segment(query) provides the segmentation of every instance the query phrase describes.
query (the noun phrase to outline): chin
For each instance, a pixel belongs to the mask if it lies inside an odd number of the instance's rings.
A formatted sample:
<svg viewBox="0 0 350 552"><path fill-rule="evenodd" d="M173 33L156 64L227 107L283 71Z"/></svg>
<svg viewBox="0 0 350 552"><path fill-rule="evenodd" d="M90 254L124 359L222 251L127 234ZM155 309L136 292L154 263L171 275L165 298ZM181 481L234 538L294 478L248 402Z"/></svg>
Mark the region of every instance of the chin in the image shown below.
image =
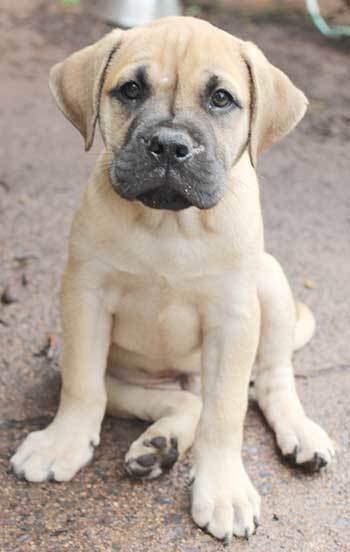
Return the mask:
<svg viewBox="0 0 350 552"><path fill-rule="evenodd" d="M154 189L152 189L142 193L135 198L136 200L141 202L147 207L155 209L161 209L165 210L178 211L186 209L190 207L194 206L189 199L175 190L170 189L166 189L163 185L159 187Z"/></svg>

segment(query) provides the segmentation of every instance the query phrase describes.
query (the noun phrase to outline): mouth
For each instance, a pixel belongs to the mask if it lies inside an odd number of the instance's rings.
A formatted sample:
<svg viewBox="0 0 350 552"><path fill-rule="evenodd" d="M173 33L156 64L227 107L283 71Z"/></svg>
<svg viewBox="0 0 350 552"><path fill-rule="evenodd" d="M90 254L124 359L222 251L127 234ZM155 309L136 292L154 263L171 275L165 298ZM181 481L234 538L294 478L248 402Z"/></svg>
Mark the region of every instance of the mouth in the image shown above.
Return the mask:
<svg viewBox="0 0 350 552"><path fill-rule="evenodd" d="M156 209L161 209L177 211L185 209L192 206L189 200L178 192L163 185L153 189L149 190L138 195L135 199L142 202L145 206Z"/></svg>

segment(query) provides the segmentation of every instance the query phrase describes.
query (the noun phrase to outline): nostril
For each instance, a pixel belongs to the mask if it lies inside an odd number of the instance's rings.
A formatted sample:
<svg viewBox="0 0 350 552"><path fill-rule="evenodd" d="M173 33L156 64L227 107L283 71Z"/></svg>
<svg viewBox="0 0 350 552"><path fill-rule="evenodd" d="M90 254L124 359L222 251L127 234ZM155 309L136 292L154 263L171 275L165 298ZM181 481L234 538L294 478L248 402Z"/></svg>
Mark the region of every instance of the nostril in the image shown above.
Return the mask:
<svg viewBox="0 0 350 552"><path fill-rule="evenodd" d="M160 143L158 138L157 137L153 137L150 143L149 147L149 151L154 154L156 155L160 155L163 153L164 149L163 145Z"/></svg>
<svg viewBox="0 0 350 552"><path fill-rule="evenodd" d="M189 154L189 150L187 146L183 144L179 144L181 145L177 145L175 150L175 154L178 159L181 159L185 157Z"/></svg>

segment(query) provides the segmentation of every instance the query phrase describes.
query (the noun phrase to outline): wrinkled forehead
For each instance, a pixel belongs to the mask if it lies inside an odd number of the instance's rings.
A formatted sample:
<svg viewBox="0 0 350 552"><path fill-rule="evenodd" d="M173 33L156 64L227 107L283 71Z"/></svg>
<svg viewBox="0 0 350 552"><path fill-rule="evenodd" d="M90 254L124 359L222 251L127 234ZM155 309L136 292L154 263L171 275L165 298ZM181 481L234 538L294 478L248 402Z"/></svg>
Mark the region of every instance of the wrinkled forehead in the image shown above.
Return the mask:
<svg viewBox="0 0 350 552"><path fill-rule="evenodd" d="M116 86L120 80L133 79L139 75L146 78L151 85L156 84L157 90L177 87L183 90L197 88L204 88L208 83L216 81L218 85L230 85L242 99L249 96L249 79L248 71L240 52L240 41L228 34L202 21L191 20L188 22L183 19L169 18L169 22L128 31L124 35L119 48L111 63L106 85L110 87Z"/></svg>

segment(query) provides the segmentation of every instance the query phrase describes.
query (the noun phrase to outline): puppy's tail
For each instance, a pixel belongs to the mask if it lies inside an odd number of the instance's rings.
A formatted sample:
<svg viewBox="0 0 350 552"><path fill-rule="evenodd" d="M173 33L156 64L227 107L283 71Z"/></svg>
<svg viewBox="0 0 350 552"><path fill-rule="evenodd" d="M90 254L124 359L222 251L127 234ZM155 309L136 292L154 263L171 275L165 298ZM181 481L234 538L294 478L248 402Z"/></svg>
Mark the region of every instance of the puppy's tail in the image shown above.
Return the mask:
<svg viewBox="0 0 350 552"><path fill-rule="evenodd" d="M300 349L306 345L310 341L314 334L316 325L314 316L309 308L303 303L297 301L296 306L297 319L295 328L294 349L295 351Z"/></svg>

